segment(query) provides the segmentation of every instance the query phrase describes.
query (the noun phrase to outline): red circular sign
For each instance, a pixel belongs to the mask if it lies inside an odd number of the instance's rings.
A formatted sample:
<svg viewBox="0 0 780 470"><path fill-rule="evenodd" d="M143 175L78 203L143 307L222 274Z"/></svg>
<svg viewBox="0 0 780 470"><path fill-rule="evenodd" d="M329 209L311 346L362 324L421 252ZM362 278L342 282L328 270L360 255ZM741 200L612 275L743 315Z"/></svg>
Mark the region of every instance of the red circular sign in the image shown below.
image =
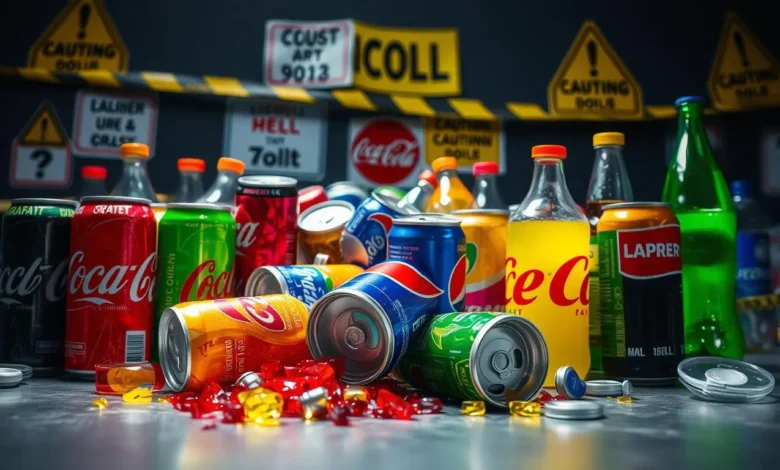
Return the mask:
<svg viewBox="0 0 780 470"><path fill-rule="evenodd" d="M377 119L371 121L360 130L352 141L350 157L354 166L361 175L371 182L380 185L390 185L400 183L411 175L417 167L420 157L420 146L416 138L407 126L400 122L392 119Z"/></svg>

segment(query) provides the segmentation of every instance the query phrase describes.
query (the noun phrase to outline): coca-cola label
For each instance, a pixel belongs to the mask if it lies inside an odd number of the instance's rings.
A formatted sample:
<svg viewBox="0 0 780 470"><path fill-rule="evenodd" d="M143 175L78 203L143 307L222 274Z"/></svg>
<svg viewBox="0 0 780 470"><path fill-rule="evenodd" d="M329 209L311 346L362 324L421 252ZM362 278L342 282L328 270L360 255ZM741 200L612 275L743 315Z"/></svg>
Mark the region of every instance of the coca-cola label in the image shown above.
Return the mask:
<svg viewBox="0 0 780 470"><path fill-rule="evenodd" d="M39 288L43 287L45 297L49 302L61 301L65 295L65 286L67 278L67 259L62 260L58 265L54 266L43 264L43 257L38 257L28 266L5 266L0 269L0 303L8 305L21 304L21 300L36 292ZM50 274L45 286L41 286L47 272Z"/></svg>
<svg viewBox="0 0 780 470"><path fill-rule="evenodd" d="M213 260L207 260L202 263L193 270L188 276L183 284L180 294L179 302L214 299L231 297L233 288L233 271L222 271L216 272L216 262Z"/></svg>
<svg viewBox="0 0 780 470"><path fill-rule="evenodd" d="M407 185L412 184L408 180L418 174L418 167L421 162L421 147L420 140L410 128L405 121L388 118L380 118L371 120L356 120L351 124L353 127L350 148L350 174L354 168L358 176L370 184L377 185Z"/></svg>
<svg viewBox="0 0 780 470"><path fill-rule="evenodd" d="M101 264L87 265L84 261L85 256L83 251L76 251L71 258L68 290L73 303L90 303L96 305L115 305L116 295L127 291L127 298L134 303L145 301L152 302L153 296L156 267L156 252L151 253L140 265L126 265L106 266Z"/></svg>
<svg viewBox="0 0 780 470"><path fill-rule="evenodd" d="M619 264L619 271L623 276L636 279L649 279L681 273L680 237L680 229L678 225L665 225L665 226L637 229L621 230L617 231L617 248Z"/></svg>
<svg viewBox="0 0 780 470"><path fill-rule="evenodd" d="M261 298L245 297L240 297L233 299L220 299L214 300L214 304L220 312L237 321L243 323L254 323L270 331L277 332L285 331L285 323L280 314L273 306Z"/></svg>

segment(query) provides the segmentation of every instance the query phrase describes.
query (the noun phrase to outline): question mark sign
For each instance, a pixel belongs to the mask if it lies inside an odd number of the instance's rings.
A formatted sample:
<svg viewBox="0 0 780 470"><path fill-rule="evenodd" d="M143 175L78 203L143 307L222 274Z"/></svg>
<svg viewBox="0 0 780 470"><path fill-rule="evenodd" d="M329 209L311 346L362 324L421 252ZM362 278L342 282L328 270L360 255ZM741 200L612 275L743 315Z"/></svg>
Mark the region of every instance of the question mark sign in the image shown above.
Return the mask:
<svg viewBox="0 0 780 470"><path fill-rule="evenodd" d="M37 160L38 161L37 165L36 178L41 179L44 177L44 169L50 164L52 160L52 156L51 152L45 149L37 149L30 157L33 161Z"/></svg>

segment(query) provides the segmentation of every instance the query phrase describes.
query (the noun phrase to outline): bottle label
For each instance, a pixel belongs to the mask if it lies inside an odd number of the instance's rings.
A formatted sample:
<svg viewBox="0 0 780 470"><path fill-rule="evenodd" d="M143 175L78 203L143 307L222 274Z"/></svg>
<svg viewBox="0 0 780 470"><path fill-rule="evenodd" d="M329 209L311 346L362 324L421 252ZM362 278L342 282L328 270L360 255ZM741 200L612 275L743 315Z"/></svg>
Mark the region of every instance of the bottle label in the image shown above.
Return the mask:
<svg viewBox="0 0 780 470"><path fill-rule="evenodd" d="M768 294L772 292L772 284L769 251L769 239L767 233L753 232L742 232L737 234L737 271L736 288L737 298Z"/></svg>

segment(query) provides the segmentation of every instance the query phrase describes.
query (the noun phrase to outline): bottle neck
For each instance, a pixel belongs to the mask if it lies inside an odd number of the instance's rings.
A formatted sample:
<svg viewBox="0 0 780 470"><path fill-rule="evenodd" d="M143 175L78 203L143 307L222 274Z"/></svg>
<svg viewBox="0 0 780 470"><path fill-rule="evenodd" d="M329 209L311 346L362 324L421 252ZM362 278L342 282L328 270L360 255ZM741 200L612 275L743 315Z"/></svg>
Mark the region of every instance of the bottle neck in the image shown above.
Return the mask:
<svg viewBox="0 0 780 470"><path fill-rule="evenodd" d="M531 186L528 193L513 216L511 220L555 220L586 221L585 215L580 211L570 194L565 179L562 160L555 158L536 158Z"/></svg>
<svg viewBox="0 0 780 470"><path fill-rule="evenodd" d="M618 145L607 145L595 147L595 158L586 199L588 201L633 201L632 190L622 155L622 147Z"/></svg>
<svg viewBox="0 0 780 470"><path fill-rule="evenodd" d="M678 148L687 148L692 145L697 151L695 155L709 160L713 154L706 131L703 120L703 105L699 102L687 102L681 104L678 108L678 123L677 134ZM678 154L678 162L680 157Z"/></svg>
<svg viewBox="0 0 780 470"><path fill-rule="evenodd" d="M180 171L180 180L182 185L189 184L201 184L202 180L202 173L198 172L190 171Z"/></svg>
<svg viewBox="0 0 780 470"><path fill-rule="evenodd" d="M140 172L146 173L146 159L129 157L124 157L123 160L124 164L123 169L123 174L136 174Z"/></svg>
<svg viewBox="0 0 780 470"><path fill-rule="evenodd" d="M440 171L437 176L439 180L446 177L451 179L456 178L454 179L459 179L459 177L456 170L454 169L447 169Z"/></svg>

